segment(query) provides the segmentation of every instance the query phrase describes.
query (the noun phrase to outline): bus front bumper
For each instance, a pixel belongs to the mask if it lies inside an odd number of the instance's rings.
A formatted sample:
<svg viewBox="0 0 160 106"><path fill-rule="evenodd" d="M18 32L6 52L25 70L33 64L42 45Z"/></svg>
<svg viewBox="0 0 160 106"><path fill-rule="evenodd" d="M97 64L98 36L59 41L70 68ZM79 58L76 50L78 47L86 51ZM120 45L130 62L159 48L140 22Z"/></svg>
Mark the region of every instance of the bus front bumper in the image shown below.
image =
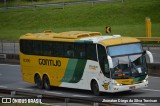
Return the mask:
<svg viewBox="0 0 160 106"><path fill-rule="evenodd" d="M111 86L109 92L113 92L111 93L117 92L128 91L137 89L141 88L148 87L148 81L145 82L136 84L128 85L112 85L112 88Z"/></svg>

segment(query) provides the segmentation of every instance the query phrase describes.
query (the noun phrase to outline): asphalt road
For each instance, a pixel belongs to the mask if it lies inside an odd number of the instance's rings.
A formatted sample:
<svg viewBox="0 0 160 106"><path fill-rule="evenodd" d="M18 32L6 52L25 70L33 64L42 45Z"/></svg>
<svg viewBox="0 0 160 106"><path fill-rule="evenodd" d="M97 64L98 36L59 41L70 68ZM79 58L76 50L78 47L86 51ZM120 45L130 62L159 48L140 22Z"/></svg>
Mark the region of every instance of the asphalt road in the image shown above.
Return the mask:
<svg viewBox="0 0 160 106"><path fill-rule="evenodd" d="M160 100L160 77L157 77L149 76L149 87L142 89L138 89L131 92L123 92L114 94L110 93L103 93L102 96L95 96L89 91L72 89L62 88L54 88L54 89L50 91L42 90L37 89L34 84L30 84L30 83L23 82L21 75L20 66L18 65L14 65L0 64L0 88L10 88L22 90L29 91L37 92L46 94L50 94L55 96L70 97L74 98L78 97L85 98L91 98L95 100L96 101L100 99L101 98L106 99L104 98L115 97L125 97L129 98L134 97L136 98L141 97L145 98L146 97L158 97ZM160 104L160 103L119 103L120 105L137 106L135 105L152 106L159 106ZM2 96L3 98L3 95L0 94L0 98Z"/></svg>

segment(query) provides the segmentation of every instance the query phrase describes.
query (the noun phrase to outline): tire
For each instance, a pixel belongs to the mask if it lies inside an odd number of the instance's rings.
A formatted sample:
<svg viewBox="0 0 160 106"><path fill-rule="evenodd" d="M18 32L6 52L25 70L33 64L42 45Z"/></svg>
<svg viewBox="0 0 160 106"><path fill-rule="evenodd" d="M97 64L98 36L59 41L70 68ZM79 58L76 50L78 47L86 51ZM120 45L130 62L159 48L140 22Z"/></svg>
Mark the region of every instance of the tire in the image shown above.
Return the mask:
<svg viewBox="0 0 160 106"><path fill-rule="evenodd" d="M39 74L36 74L34 78L35 83L37 87L37 88L42 89L43 89L43 83L41 79Z"/></svg>
<svg viewBox="0 0 160 106"><path fill-rule="evenodd" d="M93 80L95 81L92 81L91 86L92 91L95 96L99 96L100 94L99 87L97 81Z"/></svg>
<svg viewBox="0 0 160 106"><path fill-rule="evenodd" d="M46 74L43 78L43 79L44 88L47 90L51 90L50 81L47 75Z"/></svg>

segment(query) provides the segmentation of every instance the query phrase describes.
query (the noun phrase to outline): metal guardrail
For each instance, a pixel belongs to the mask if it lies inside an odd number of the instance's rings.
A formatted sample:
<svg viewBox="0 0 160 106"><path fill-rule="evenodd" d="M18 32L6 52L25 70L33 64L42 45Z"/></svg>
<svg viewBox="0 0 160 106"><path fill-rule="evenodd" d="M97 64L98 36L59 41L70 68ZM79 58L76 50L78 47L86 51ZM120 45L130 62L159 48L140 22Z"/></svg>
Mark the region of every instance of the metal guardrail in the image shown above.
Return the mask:
<svg viewBox="0 0 160 106"><path fill-rule="evenodd" d="M41 7L56 6L63 6L63 10L65 5L69 5L84 4L92 4L92 5L99 2L116 2L114 1L122 2L123 4L124 0L87 0L85 1L81 1L67 2L52 3L44 4L38 4L24 5L10 6L12 7L5 5L5 6L0 8L0 10L12 9L19 8L26 8Z"/></svg>
<svg viewBox="0 0 160 106"><path fill-rule="evenodd" d="M153 41L160 42L160 37L137 37L137 39L139 39L141 41L145 42L149 41Z"/></svg>
<svg viewBox="0 0 160 106"><path fill-rule="evenodd" d="M49 93L44 92L46 91L38 92L36 91L38 90L24 89L19 89L9 88L5 88L0 86L0 93L2 93L10 95L10 97L7 96L7 98L12 98L16 99L16 97L19 98L23 97L22 98L22 99L26 98L30 99L34 98L35 99L41 99L41 102L43 102L38 104L44 104L42 103L47 104L42 101L49 101L46 99L52 100L52 102L47 103L49 106L49 103L54 103L55 100L57 104L58 102L56 101L59 101L59 103L63 103L66 106L68 106L69 103L78 103L78 104L83 106L83 104L90 104L92 106L99 106L101 104L101 106L103 105L107 106L105 105L109 106L117 106L115 105L112 104L112 105L110 103L100 103L103 101L99 100L95 100L97 101L92 100L92 98L76 97L69 97L61 96Z"/></svg>
<svg viewBox="0 0 160 106"><path fill-rule="evenodd" d="M0 40L0 54L19 54L19 41L15 40Z"/></svg>
<svg viewBox="0 0 160 106"><path fill-rule="evenodd" d="M0 54L0 59L6 59L6 54Z"/></svg>

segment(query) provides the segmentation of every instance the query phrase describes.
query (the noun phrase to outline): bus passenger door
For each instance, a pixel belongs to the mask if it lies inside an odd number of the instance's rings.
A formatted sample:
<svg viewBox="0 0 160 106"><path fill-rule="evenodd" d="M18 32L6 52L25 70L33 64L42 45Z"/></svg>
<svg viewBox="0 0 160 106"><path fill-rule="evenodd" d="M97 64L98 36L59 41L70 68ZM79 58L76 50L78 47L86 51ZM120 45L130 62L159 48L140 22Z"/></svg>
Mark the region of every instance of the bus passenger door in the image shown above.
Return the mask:
<svg viewBox="0 0 160 106"><path fill-rule="evenodd" d="M97 45L98 53L99 64L100 66L101 70L100 74L101 72L100 76L102 80L101 83L102 84L104 89L107 90L108 90L110 79L110 74L109 65L108 61L105 47L101 45Z"/></svg>
<svg viewBox="0 0 160 106"><path fill-rule="evenodd" d="M110 78L109 64L108 63L106 51L105 47L101 45L98 45L98 55L99 63L101 70L104 75L105 76L109 78Z"/></svg>

